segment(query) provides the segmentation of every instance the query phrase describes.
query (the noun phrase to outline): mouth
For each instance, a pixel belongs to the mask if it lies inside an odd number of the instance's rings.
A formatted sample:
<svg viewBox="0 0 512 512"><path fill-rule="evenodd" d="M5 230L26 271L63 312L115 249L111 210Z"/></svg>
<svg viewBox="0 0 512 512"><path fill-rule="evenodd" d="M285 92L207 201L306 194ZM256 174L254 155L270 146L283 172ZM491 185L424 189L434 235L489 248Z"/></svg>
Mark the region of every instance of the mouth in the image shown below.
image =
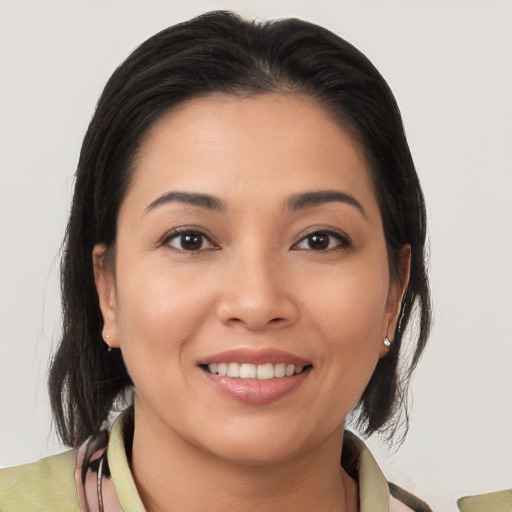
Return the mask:
<svg viewBox="0 0 512 512"><path fill-rule="evenodd" d="M261 405L273 403L293 393L302 386L313 369L313 365L310 361L286 352L272 349L258 350L236 349L210 356L198 361L198 367L202 370L207 382L223 395L247 405Z"/></svg>
<svg viewBox="0 0 512 512"><path fill-rule="evenodd" d="M238 379L253 379L262 381L276 379L291 377L298 375L312 368L312 364L304 365L298 365L283 363L274 364L270 363L259 364L245 363L228 362L224 363L214 363L199 365L205 370L214 375Z"/></svg>

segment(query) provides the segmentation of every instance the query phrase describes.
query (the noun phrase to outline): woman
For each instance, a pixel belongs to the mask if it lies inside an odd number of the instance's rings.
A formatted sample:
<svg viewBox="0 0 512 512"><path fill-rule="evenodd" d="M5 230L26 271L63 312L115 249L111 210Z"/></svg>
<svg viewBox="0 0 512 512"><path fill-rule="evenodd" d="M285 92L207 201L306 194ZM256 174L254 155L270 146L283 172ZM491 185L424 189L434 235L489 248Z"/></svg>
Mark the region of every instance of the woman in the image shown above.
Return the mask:
<svg viewBox="0 0 512 512"><path fill-rule="evenodd" d="M167 29L145 42L116 71L104 89L82 147L62 266L64 320L62 341L51 368L50 385L54 414L61 439L74 450L31 465L1 472L1 510L310 510L369 511L390 510L430 510L426 504L386 481L363 443L344 429L349 413L364 435L385 430L391 438L403 412L407 382L425 347L430 325L429 291L425 267L425 211L422 194L393 94L371 63L357 49L325 29L294 19L259 24L247 22L230 13L214 12ZM108 432L104 426L133 389L133 400ZM404 337L416 307L418 329Z"/></svg>

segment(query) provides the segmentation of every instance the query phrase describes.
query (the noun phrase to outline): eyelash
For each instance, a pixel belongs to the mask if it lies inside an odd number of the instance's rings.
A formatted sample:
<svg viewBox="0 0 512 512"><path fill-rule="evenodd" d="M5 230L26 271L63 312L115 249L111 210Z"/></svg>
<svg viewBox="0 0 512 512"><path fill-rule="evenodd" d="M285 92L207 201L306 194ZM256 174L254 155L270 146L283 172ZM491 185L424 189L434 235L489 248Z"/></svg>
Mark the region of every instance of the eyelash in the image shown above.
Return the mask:
<svg viewBox="0 0 512 512"><path fill-rule="evenodd" d="M351 241L346 235L342 233L329 228L330 229L316 229L303 237L293 246L298 250L309 250L313 252L325 252L347 248L351 246ZM298 247L298 245L309 240L315 235L326 236L332 239L335 239L338 243L333 247L329 247L322 249L317 250L310 248L302 248ZM329 245L332 243L329 241Z"/></svg>
<svg viewBox="0 0 512 512"><path fill-rule="evenodd" d="M195 254L207 249L220 249L214 243L209 236L197 229L184 228L173 230L172 232L165 236L160 245L167 245L180 252L187 253ZM187 235L190 236L194 236L201 237L201 247L197 249L188 249L181 247L181 248L172 246L170 242L178 239ZM206 241L210 243L210 247L202 247ZM183 238L182 241L183 244Z"/></svg>
<svg viewBox="0 0 512 512"><path fill-rule="evenodd" d="M173 232L165 236L160 245L167 245L180 252L194 254L209 249L217 250L221 248L216 246L209 236L197 229L184 228L173 230ZM292 248L294 250L309 250L313 252L326 252L343 248L347 248L351 246L350 239L342 233L331 229L316 229L301 238ZM317 250L310 247L306 248L299 247L300 244L309 240L315 235L327 237L334 239L338 242L335 246L331 247L331 239L328 243L328 247ZM201 246L196 249L187 249L182 247L174 247L170 242L186 235L201 238ZM210 247L203 247L205 242L209 242Z"/></svg>
<svg viewBox="0 0 512 512"><path fill-rule="evenodd" d="M309 233L300 239L291 249L316 252L325 252L337 250L350 247L351 243L347 236L331 229L318 229ZM167 245L178 251L191 254L195 254L208 249L220 249L212 241L210 237L198 230L190 229L181 229L173 231L162 240L162 245ZM183 247L183 238L181 241L181 247L175 247L170 242L178 239L187 235L193 237L201 238L201 244L199 248L195 249ZM327 237L329 238L327 247L314 249L310 244L309 247L299 247L303 243L311 243L313 236ZM335 239L338 243L331 247L332 239ZM209 242L210 247L203 247L206 242Z"/></svg>

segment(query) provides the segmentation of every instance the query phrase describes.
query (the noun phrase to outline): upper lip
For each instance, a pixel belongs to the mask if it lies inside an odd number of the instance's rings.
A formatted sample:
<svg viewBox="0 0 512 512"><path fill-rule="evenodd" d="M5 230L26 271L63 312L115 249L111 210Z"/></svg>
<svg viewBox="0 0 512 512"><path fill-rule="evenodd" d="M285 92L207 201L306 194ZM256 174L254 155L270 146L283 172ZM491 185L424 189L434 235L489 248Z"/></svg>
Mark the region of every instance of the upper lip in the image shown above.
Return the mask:
<svg viewBox="0 0 512 512"><path fill-rule="evenodd" d="M312 365L311 361L305 359L285 351L271 348L259 349L238 348L225 351L208 356L203 358L198 361L198 365L202 365L226 363L247 363L257 365L270 363L275 364L283 363L288 365L303 366Z"/></svg>

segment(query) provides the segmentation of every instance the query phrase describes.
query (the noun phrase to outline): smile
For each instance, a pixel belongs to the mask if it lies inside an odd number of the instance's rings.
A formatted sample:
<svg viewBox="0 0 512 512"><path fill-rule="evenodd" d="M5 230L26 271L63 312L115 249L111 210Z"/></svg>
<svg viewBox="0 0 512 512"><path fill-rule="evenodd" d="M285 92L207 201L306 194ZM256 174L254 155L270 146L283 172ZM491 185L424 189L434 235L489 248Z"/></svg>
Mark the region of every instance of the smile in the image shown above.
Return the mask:
<svg viewBox="0 0 512 512"><path fill-rule="evenodd" d="M269 363L259 365L248 363L213 363L206 365L206 368L211 374L233 378L245 379L268 380L279 378L291 377L302 373L307 366L297 366L292 364L280 363L275 364Z"/></svg>
<svg viewBox="0 0 512 512"><path fill-rule="evenodd" d="M197 361L198 366L201 370L206 382L222 395L246 405L266 405L280 400L300 389L308 379L313 370L312 361L291 353L272 348L258 349L237 348L219 353L209 355Z"/></svg>

